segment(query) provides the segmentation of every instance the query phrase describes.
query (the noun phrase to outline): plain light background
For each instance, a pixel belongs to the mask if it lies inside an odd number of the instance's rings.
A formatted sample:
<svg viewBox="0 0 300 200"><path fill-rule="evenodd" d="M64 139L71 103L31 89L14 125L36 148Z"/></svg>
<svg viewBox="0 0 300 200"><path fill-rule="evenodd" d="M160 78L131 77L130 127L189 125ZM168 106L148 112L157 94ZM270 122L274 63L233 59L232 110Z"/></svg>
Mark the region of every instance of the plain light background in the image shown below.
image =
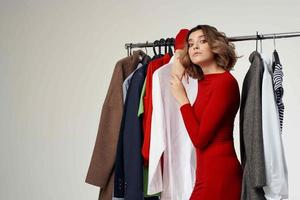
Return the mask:
<svg viewBox="0 0 300 200"><path fill-rule="evenodd" d="M263 33L274 33L300 31L299 1L218 1L127 1L31 0L0 0L0 145L0 199L7 200L76 200L97 199L100 188L84 183L95 142L101 109L115 64L120 59L128 55L123 45L127 42L151 42L157 39L175 36L181 28L191 28L199 24L209 24L224 32L228 36L255 35L256 31ZM300 142L299 120L300 106L299 76L300 37L296 38L276 39L276 46L283 66L284 74L283 84L285 91L283 99L285 106L283 137L289 173L290 200L300 200L299 184L300 176L299 150ZM249 55L255 48L255 41L235 42L237 54L242 55L232 72L238 81L241 89L243 79L249 67ZM263 53L271 56L273 48L273 40L263 40ZM235 147L239 156L238 113L235 124ZM148 54L153 55L152 49L148 49Z"/></svg>

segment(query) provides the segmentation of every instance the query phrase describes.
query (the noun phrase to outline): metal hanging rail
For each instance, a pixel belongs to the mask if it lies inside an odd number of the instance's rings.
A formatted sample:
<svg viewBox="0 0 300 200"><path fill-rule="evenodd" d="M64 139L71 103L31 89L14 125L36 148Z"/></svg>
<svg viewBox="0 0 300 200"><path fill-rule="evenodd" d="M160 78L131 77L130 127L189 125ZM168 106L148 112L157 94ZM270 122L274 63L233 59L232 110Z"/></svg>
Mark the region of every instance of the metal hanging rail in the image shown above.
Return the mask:
<svg viewBox="0 0 300 200"><path fill-rule="evenodd" d="M262 34L250 35L246 36L242 36L228 37L229 41L232 42L242 41L253 40L275 39L281 38L300 37L300 32L286 32L284 33L280 33ZM157 46L161 46L170 45L174 46L174 38L168 38L171 40L162 40L154 42L139 43L126 43L125 46L125 50L126 48L128 52L133 48L140 48Z"/></svg>

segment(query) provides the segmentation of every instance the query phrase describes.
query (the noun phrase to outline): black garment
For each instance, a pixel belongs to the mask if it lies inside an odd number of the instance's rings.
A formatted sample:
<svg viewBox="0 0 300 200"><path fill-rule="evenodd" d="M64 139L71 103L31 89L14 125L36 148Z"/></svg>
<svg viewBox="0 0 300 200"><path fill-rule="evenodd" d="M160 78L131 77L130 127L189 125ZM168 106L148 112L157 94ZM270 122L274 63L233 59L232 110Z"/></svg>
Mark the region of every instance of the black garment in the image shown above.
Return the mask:
<svg viewBox="0 0 300 200"><path fill-rule="evenodd" d="M264 70L263 62L260 55L257 51L253 51L249 57L251 65L244 79L242 89L240 112L240 138L241 160L243 171L242 191L241 200L265 200L263 188L266 184L265 162L264 155L263 137L262 128L262 100L261 96L262 88L262 78Z"/></svg>
<svg viewBox="0 0 300 200"><path fill-rule="evenodd" d="M143 187L143 162L141 152L143 136L142 129L142 121L141 117L138 117L138 111L141 92L144 82L146 76L147 64L145 64L134 72L127 93L124 107L124 111L119 139L118 144L116 161L115 172L115 177L114 196L120 198L124 197L125 200L144 200ZM159 199L154 197L149 199Z"/></svg>
<svg viewBox="0 0 300 200"><path fill-rule="evenodd" d="M145 200L159 200L159 197L157 196L153 196L149 197L145 197Z"/></svg>

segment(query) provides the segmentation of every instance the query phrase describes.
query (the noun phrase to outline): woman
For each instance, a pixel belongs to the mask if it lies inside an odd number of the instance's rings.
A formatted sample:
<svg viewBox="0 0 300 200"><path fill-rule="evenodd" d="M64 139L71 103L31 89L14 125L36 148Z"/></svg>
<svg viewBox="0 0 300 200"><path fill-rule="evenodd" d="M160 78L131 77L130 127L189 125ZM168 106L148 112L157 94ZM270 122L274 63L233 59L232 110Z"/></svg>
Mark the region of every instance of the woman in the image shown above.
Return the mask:
<svg viewBox="0 0 300 200"><path fill-rule="evenodd" d="M241 192L242 173L242 169L235 152L233 140L233 135L234 119L239 108L240 100L239 86L236 80L229 71L234 65L237 59L233 44L229 43L227 38L224 33L220 32L214 27L207 25L199 25L189 31L186 41L186 46L181 54L175 53L176 58L173 65L172 76L170 81L172 93L179 105L182 116L188 133L193 144L196 149L197 158L196 179L195 186L190 198L192 200L239 200ZM181 81L184 73L192 77L198 79L198 93L195 103L191 105Z"/></svg>

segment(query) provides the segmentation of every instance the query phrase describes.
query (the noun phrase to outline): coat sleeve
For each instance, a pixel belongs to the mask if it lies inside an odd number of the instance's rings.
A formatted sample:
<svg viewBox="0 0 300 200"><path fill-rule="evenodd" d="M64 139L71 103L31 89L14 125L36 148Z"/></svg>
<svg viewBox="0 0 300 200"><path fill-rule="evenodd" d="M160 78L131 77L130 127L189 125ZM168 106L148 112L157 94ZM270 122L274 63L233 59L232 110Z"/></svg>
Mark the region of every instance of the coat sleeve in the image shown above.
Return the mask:
<svg viewBox="0 0 300 200"><path fill-rule="evenodd" d="M124 63L118 62L115 67L110 84L105 100L102 107L96 140L93 152L88 171L85 182L103 188L107 186L111 175L113 171L117 146L123 110L123 94L121 86L123 82L123 74L122 70Z"/></svg>

